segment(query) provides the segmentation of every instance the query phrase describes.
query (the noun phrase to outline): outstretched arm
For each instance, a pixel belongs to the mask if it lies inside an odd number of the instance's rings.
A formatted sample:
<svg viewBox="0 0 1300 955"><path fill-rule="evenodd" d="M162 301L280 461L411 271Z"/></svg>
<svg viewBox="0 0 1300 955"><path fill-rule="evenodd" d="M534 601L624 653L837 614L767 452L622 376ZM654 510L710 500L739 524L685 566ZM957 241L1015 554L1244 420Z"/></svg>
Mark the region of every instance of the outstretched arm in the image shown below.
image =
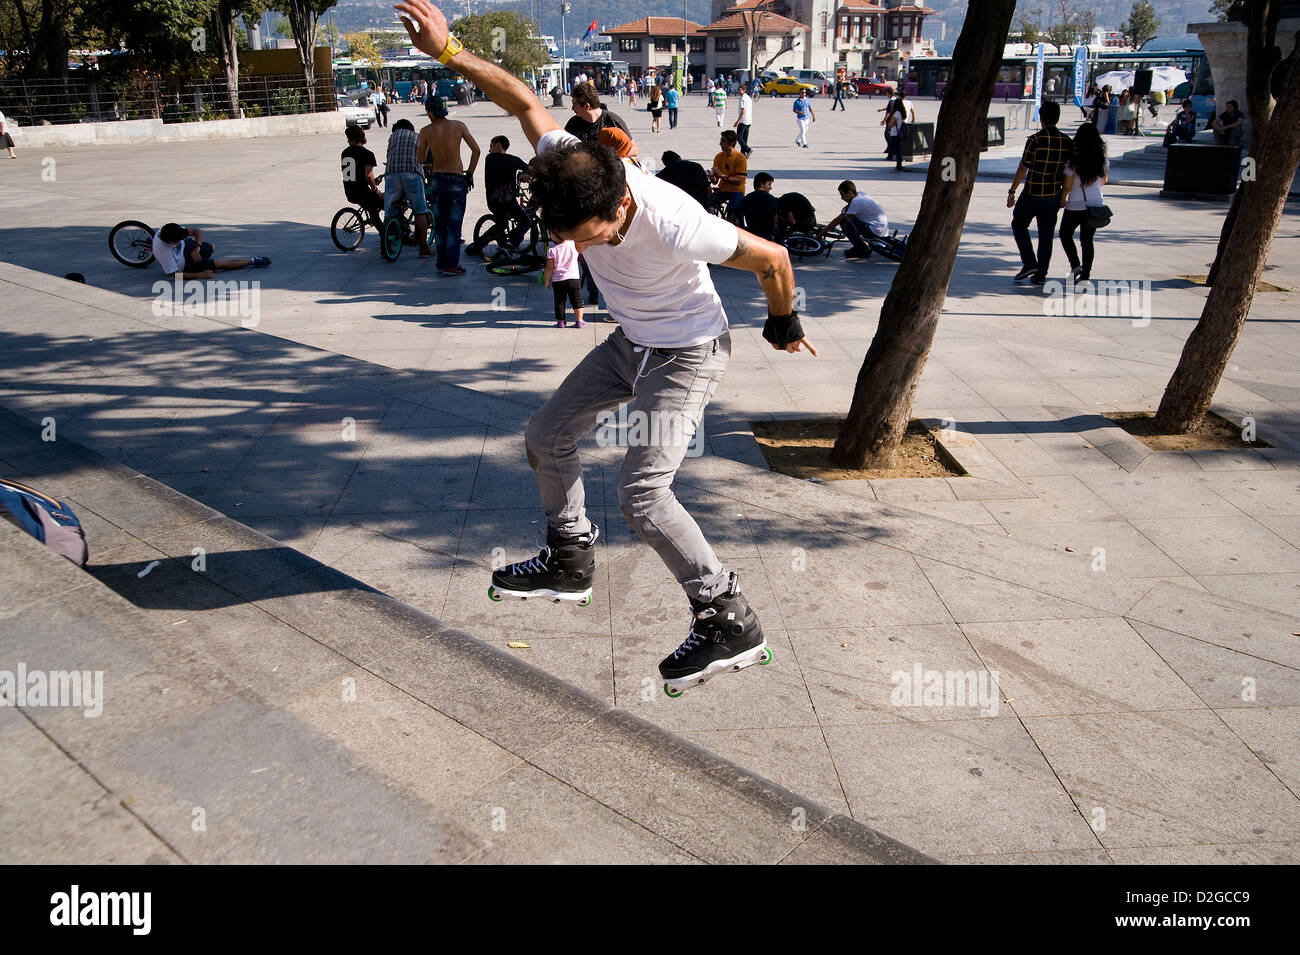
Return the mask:
<svg viewBox="0 0 1300 955"><path fill-rule="evenodd" d="M806 347L815 358L817 351L803 335L796 318L786 319L794 314L794 301L795 281L788 253L784 247L739 229L736 251L723 264L728 267L754 272L768 302L769 318L763 335L775 349L783 349L792 353Z"/></svg>
<svg viewBox="0 0 1300 955"><path fill-rule="evenodd" d="M503 69L475 56L466 49L451 58L447 65L483 90L493 102L519 121L524 133L534 148L543 134L561 127L528 87ZM429 0L404 0L395 4L414 46L436 59L447 47L449 31L445 17Z"/></svg>

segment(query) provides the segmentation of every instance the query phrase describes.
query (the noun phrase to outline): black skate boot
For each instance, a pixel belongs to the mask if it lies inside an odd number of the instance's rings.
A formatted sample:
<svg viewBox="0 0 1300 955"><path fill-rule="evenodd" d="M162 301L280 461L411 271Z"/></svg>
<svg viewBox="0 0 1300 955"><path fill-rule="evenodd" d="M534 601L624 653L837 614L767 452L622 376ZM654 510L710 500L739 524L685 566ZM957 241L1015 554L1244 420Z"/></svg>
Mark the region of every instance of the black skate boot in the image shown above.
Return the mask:
<svg viewBox="0 0 1300 955"><path fill-rule="evenodd" d="M493 601L499 601L503 596L548 598L554 601L573 601L584 607L590 603L595 565L594 545L598 537L598 527L592 522L590 531L582 537L564 538L548 528L547 543L536 557L494 571L488 594Z"/></svg>
<svg viewBox="0 0 1300 955"><path fill-rule="evenodd" d="M700 685L719 673L743 669L756 663L766 665L772 660L772 653L765 640L758 618L740 591L736 575L732 572L728 591L710 602L691 600L692 618L690 633L680 647L660 663L659 670L665 680L664 691L670 697L679 697L685 688Z"/></svg>

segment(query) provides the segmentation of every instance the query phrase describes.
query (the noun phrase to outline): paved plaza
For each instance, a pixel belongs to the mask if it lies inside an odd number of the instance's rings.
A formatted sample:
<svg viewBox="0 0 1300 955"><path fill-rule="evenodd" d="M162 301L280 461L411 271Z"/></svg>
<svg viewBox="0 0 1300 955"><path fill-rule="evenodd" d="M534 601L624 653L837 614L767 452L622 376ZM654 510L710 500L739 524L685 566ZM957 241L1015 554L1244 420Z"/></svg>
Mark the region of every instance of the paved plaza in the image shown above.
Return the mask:
<svg viewBox="0 0 1300 955"><path fill-rule="evenodd" d="M0 472L71 501L88 526L93 581L133 629L131 655L194 685L155 718L106 715L96 737L40 712L0 710L0 731L46 768L0 812L50 833L51 859L72 849L48 817L52 791L85 805L139 798L129 813L96 809L105 859L252 860L267 856L194 844L189 829L150 817L211 782L192 749L218 730L163 730L206 714L287 742L264 757L273 772L328 745L369 781L329 809L347 820L376 792L403 832L438 831L403 853L345 848L342 837L313 853L285 842L278 860L667 861L1298 862L1300 858L1300 213L1287 205L1260 292L1213 406L1234 423L1249 419L1269 448L1155 453L1109 423L1107 412L1154 410L1207 293L1184 277L1208 272L1227 204L1161 199L1155 184L1107 186L1115 222L1098 233L1094 279L1128 282L1143 293L1117 314L1067 314L1039 289L1018 286L1003 173L1029 131L1015 128L977 182L943 316L916 398L913 416L940 422L967 477L811 483L769 472L750 431L755 420L844 414L896 265L833 256L794 263L806 332L821 356L777 354L760 337L766 306L752 275L714 267L734 338L731 364L705 419L705 455L686 460L675 487L756 606L776 661L666 699L655 664L686 635L688 609L679 587L618 513L618 448L582 445L588 506L603 535L591 606L486 599L493 559L528 557L544 527L521 436L527 419L590 348L616 327L596 311L585 329L553 329L550 292L533 277L443 276L411 250L387 264L372 233L353 254L333 248L328 224L341 205L340 135L31 151L0 167ZM839 212L835 186L846 177L882 203L899 232L911 232L925 176L884 161L877 97L835 113L819 98L810 149L796 149L789 101L758 101L749 168L809 197L823 223ZM108 228L125 218L203 227L220 254L270 255L272 267L222 277L259 282L252 315L163 314L154 300L159 269L126 270L108 255ZM677 130L652 136L647 113L622 110L646 159L669 149L709 166L719 132L701 97L688 98ZM651 808L658 791L687 798L740 792L734 844ZM220 591L181 600L193 551L219 526L222 554L277 555L228 564ZM37 596L0 592L0 670L41 647L14 622L34 619ZM483 145L502 132L525 159L532 154L514 121L486 102L454 111ZM899 691L929 672L967 674L988 693L960 703ZM791 808L811 807L807 829L748 852L757 815L786 829ZM431 650L408 614L425 614L466 676L459 682ZM331 694L347 674L377 703L340 709ZM136 473L218 512L141 491L123 492ZM23 572L79 594L71 567ZM488 810L516 806L522 825L493 831ZM613 738L635 738L618 762L589 755ZM295 589L307 555L332 582ZM717 780L759 780L762 801ZM486 211L480 174L465 227ZM224 792L232 809L259 798L252 789ZM382 159L387 130L371 129L368 146ZM328 792L332 762L306 791ZM1141 145L1111 137L1112 157ZM1050 276L1069 271L1058 243Z"/></svg>

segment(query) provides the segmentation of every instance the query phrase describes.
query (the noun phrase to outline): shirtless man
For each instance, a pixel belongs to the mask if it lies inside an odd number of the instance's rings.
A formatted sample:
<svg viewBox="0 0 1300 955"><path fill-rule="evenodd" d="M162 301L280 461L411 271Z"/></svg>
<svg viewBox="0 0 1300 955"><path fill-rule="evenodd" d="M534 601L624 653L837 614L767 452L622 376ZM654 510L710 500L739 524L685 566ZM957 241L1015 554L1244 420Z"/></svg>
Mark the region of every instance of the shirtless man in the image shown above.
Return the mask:
<svg viewBox="0 0 1300 955"><path fill-rule="evenodd" d="M467 197L480 156L480 148L463 122L448 119L446 101L436 94L425 101L426 112L431 122L420 131L417 147L417 158L424 166L428 184L429 203L433 217L437 268L443 275L463 275L467 272L460 264L461 232ZM471 149L471 157L468 171L463 167L460 148L462 141Z"/></svg>

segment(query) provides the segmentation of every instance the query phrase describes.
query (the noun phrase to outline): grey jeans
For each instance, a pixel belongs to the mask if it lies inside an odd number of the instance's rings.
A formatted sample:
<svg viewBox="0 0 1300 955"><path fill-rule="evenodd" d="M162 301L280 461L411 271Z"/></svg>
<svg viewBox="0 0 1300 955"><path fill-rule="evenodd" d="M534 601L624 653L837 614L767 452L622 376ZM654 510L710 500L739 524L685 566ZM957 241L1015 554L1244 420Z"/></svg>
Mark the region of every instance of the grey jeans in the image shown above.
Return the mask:
<svg viewBox="0 0 1300 955"><path fill-rule="evenodd" d="M706 407L724 373L730 353L729 333L697 347L671 349L642 347L631 342L620 327L587 355L562 383L549 401L530 419L525 433L528 460L535 473L548 526L567 537L589 532L577 443L621 404L630 401L627 448L620 474L618 490L621 513L641 538L653 547L691 599L710 601L727 590L729 576L696 523L672 493L671 484Z"/></svg>

